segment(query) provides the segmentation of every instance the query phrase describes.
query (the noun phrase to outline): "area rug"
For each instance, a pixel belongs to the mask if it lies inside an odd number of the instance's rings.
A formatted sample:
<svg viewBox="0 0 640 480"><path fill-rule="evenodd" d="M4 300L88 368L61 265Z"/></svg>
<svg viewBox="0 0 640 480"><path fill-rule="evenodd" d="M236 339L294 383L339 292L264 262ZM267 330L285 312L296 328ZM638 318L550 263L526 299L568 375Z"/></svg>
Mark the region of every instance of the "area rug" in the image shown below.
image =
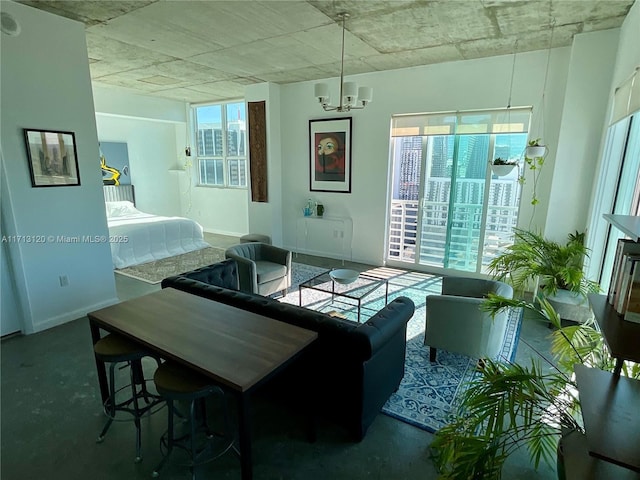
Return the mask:
<svg viewBox="0 0 640 480"><path fill-rule="evenodd" d="M424 430L435 432L447 424L455 410L461 394L469 383L477 374L475 368L477 360L461 355L439 350L436 362L429 362L429 348L423 344L427 295L441 293L441 277L423 273L381 267L368 272L387 277L389 281L389 301L399 296L406 296L414 301L416 308L415 314L407 325L407 353L405 363L405 375L397 392L393 393L383 408L383 413ZM337 311L349 319L355 321L357 317L357 307L332 302L330 296L310 290L303 290L303 306L325 312ZM499 358L512 361L515 357L522 318L522 309L513 309L509 314L507 329ZM363 306L362 314L363 322L373 314L384 306L384 289L377 289ZM286 297L279 300L288 303L299 304L299 293L297 288L290 290Z"/></svg>
<svg viewBox="0 0 640 480"><path fill-rule="evenodd" d="M122 269L115 269L116 273L143 281L152 284L158 284L165 278L206 266L224 260L225 256L225 249L214 247L208 247L203 249L155 261L129 267ZM290 290L296 289L299 284L312 278L328 269L293 262L292 269L292 286Z"/></svg>
<svg viewBox="0 0 640 480"><path fill-rule="evenodd" d="M430 432L435 432L447 424L456 410L460 396L465 390L469 382L479 375L475 369L477 360L462 355L439 350L436 362L429 362L429 348L423 344L424 330L407 341L407 351L405 363L405 375L397 392L393 393L383 408L383 413ZM512 361L515 357L522 318L522 309L512 309L509 314L506 334L498 359ZM424 316L424 308L420 308L415 315Z"/></svg>
<svg viewBox="0 0 640 480"><path fill-rule="evenodd" d="M218 262L225 258L225 249L214 247L208 247L202 249L171 257L125 268L115 270L116 273L137 279L152 284L158 284L165 278Z"/></svg>

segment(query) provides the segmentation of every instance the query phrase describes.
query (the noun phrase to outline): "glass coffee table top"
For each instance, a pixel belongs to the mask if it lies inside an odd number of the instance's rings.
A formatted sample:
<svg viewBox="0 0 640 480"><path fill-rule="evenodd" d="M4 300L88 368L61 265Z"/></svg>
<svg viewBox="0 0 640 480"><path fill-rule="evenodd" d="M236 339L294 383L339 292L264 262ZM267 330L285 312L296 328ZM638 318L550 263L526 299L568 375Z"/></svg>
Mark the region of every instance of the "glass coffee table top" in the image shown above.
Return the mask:
<svg viewBox="0 0 640 480"><path fill-rule="evenodd" d="M303 290L307 289L325 293L330 300L329 306L323 310L331 310L334 303L342 304L337 306L338 310L357 307L357 321L360 322L360 316L364 299L380 288L384 288L384 305L388 300L388 279L365 273L360 273L357 279L351 283L346 284L338 283L331 278L329 270L304 282L299 285L299 302L300 306L304 306L303 299Z"/></svg>

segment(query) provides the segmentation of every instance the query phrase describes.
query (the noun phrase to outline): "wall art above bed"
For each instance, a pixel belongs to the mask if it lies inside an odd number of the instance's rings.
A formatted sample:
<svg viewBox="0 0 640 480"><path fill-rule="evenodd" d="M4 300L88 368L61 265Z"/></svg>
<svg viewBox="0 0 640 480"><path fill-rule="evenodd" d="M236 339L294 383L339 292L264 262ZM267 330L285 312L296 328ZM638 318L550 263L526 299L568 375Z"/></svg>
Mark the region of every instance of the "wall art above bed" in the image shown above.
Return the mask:
<svg viewBox="0 0 640 480"><path fill-rule="evenodd" d="M24 133L28 157L28 163L31 177L32 187L42 187L75 186L80 185L80 181L74 132L30 129L23 129Z"/></svg>
<svg viewBox="0 0 640 480"><path fill-rule="evenodd" d="M100 163L104 185L131 185L131 178L127 143L109 142L99 142L100 154Z"/></svg>

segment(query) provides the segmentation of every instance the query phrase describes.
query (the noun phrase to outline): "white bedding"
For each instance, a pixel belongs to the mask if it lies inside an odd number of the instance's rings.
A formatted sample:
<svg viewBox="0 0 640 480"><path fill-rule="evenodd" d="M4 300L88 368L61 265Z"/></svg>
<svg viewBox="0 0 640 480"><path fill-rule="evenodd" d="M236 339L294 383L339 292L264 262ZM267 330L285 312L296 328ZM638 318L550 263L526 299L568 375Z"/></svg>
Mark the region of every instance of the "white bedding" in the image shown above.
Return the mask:
<svg viewBox="0 0 640 480"><path fill-rule="evenodd" d="M106 202L107 216L113 262L115 268L123 268L162 259L211 246L203 240L203 229L196 221L181 217L166 217L147 214L136 209L131 202L121 201L119 202Z"/></svg>

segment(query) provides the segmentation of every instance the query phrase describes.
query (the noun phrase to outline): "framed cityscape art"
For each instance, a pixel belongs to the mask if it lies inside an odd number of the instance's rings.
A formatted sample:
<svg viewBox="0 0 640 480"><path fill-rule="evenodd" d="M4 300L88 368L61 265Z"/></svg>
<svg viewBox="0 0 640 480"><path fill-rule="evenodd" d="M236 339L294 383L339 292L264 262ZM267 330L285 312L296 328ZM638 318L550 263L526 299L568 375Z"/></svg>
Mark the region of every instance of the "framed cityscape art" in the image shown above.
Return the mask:
<svg viewBox="0 0 640 480"><path fill-rule="evenodd" d="M351 151L352 129L352 117L315 120L309 120L310 164L310 191L351 193Z"/></svg>
<svg viewBox="0 0 640 480"><path fill-rule="evenodd" d="M24 133L28 157L28 163L33 187L79 186L80 181L74 132L28 129L24 129Z"/></svg>

